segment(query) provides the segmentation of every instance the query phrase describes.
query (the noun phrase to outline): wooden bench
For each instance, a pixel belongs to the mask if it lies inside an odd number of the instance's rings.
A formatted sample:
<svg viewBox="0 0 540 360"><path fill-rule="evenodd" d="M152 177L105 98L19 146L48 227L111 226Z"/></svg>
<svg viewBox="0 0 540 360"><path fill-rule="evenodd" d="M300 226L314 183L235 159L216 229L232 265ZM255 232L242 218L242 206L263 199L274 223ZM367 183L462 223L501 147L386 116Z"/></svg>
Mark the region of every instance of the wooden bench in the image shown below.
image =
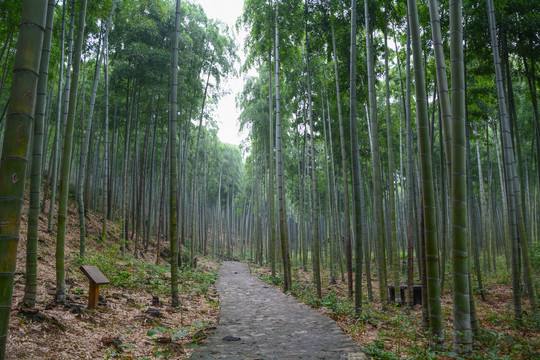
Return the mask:
<svg viewBox="0 0 540 360"><path fill-rule="evenodd" d="M95 266L81 266L80 269L83 273L89 280L89 300L88 309L95 309L98 307L99 289L99 285L108 284L110 283L104 274Z"/></svg>

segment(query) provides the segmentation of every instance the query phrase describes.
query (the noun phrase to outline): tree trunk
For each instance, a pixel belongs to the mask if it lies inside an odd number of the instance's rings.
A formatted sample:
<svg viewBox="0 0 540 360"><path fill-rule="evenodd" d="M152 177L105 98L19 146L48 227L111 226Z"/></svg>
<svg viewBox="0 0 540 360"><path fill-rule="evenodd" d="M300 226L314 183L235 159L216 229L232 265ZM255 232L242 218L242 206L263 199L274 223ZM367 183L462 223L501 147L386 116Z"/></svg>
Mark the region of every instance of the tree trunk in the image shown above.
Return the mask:
<svg viewBox="0 0 540 360"><path fill-rule="evenodd" d="M70 183L70 170L72 155L73 134L74 130L75 115L77 104L77 97L81 58L82 48L83 45L87 0L82 0L80 4L78 23L78 30L76 42L74 43L73 72L70 85L69 104L64 144L60 183L60 196L58 214L57 243L56 246L56 277L57 283L55 300L61 303L65 302L66 295L65 292L65 237L69 187Z"/></svg>
<svg viewBox="0 0 540 360"><path fill-rule="evenodd" d="M400 302L399 298L400 292L399 253L397 237L396 218L395 192L394 189L394 161L392 145L392 125L390 115L390 94L389 81L388 54L387 31L384 31L385 51L385 91L386 113L387 139L388 163L388 175L390 211L391 240L392 258L392 266L395 300L396 304ZM389 10L389 6L387 2L386 9Z"/></svg>
<svg viewBox="0 0 540 360"><path fill-rule="evenodd" d="M171 270L171 280L172 306L175 307L179 306L178 282L178 239L177 216L178 211L177 198L177 184L178 180L177 175L176 143L177 125L177 100L178 78L178 47L180 26L181 8L181 0L176 0L175 25L175 30L173 38L172 55L171 87L170 98L169 134L170 178L170 210L170 242L171 256L170 260Z"/></svg>
<svg viewBox="0 0 540 360"><path fill-rule="evenodd" d="M66 71L66 75L64 89L61 88L63 66L61 66L61 72L59 77L58 100L58 108L56 129L55 136L54 152L53 171L53 176L51 186L51 196L48 221L48 233L52 231L53 224L54 208L56 198L57 186L59 171L60 153L62 150L62 136L65 132L63 126L64 118L66 113L67 101L69 94L71 72L72 58L73 34L75 15L75 1L71 0L71 15L69 35L68 59ZM61 49L61 59L64 59L64 33L65 17L66 3L63 3L63 10L62 32ZM63 94L61 98L60 93L63 90Z"/></svg>
<svg viewBox="0 0 540 360"><path fill-rule="evenodd" d="M351 36L350 49L351 53L350 66L350 117L352 157L352 169L354 201L355 229L355 242L356 258L355 265L356 269L355 288L355 310L358 315L362 310L362 263L363 259L362 246L362 212L360 199L361 195L361 182L359 166L358 138L357 121L356 75L356 59L357 55L356 48L357 24L357 0L351 0ZM385 294L387 290L383 290Z"/></svg>
<svg viewBox="0 0 540 360"><path fill-rule="evenodd" d="M450 4L450 53L452 96L451 102L452 124L452 137L451 172L452 176L451 187L451 228L454 280L454 349L458 354L472 351L472 344L470 310L470 295L467 226L467 199L466 168L466 134L465 111L465 86L463 40L462 9L462 2L458 0Z"/></svg>
<svg viewBox="0 0 540 360"><path fill-rule="evenodd" d="M311 76L309 59L310 53L309 41L307 23L307 3L306 6L306 20L306 55L307 77L308 114L310 127L311 151L312 188L313 204L312 210L313 228L313 252L312 256L313 260L313 275L318 297L322 298L321 284L320 263L319 234L319 230L318 185L315 159L314 130L311 90Z"/></svg>
<svg viewBox="0 0 540 360"><path fill-rule="evenodd" d="M38 85L37 90L37 99L35 111L35 119L33 133L33 150L30 181L30 207L28 217L25 286L23 304L32 308L35 304L37 287L37 257L38 227L40 207L41 173L42 154L43 146L44 116L47 99L46 97L48 73L53 21L55 4L53 0L49 0L48 3L46 25L40 64Z"/></svg>
<svg viewBox="0 0 540 360"><path fill-rule="evenodd" d="M105 117L104 132L105 130L104 139L105 137L104 146L104 163L103 186L103 224L101 237L102 241L105 240L107 232L107 224L109 205L108 207L109 183L109 77L108 72L109 68L108 63L109 60L108 55L108 36L106 36L104 40L105 44L104 48L105 52L104 54L105 58L104 72L105 94Z"/></svg>
<svg viewBox="0 0 540 360"><path fill-rule="evenodd" d="M86 240L85 208L85 204L83 194L83 185L85 181L86 171L88 158L87 156L90 139L90 135L92 132L92 126L97 90L101 73L101 67L106 50L107 40L113 17L115 5L117 0L113 1L113 2L107 25L105 31L101 52L98 57L95 69L93 86L90 100L90 104L83 145L81 149L81 166L79 170L78 185L78 189L77 193L80 228L80 256L83 260L85 256Z"/></svg>
<svg viewBox="0 0 540 360"><path fill-rule="evenodd" d="M283 290L285 292L292 290L292 279L289 248L287 222L286 208L283 167L282 144L282 139L280 105L280 95L279 91L280 87L279 80L279 40L278 17L278 10L279 0L276 2L275 17L275 81L276 103L276 145L277 179L280 225L280 237L283 266L283 277L284 281Z"/></svg>
<svg viewBox="0 0 540 360"><path fill-rule="evenodd" d="M271 273L272 277L276 277L276 233L275 212L274 197L275 199L274 190L275 179L274 158L273 110L272 77L272 68L271 51L269 51L269 126L269 157L268 200L269 224L268 224L270 232L270 247L269 251L270 255Z"/></svg>
<svg viewBox="0 0 540 360"><path fill-rule="evenodd" d="M0 230L0 288L4 290L0 294L0 359L4 360L13 290L14 273L16 265L17 251L26 177L28 154L34 117L39 68L42 52L38 50L42 49L47 8L47 0L31 1L24 0L22 7L22 13L11 88L11 99L8 106L6 125L0 163L0 221L1 225Z"/></svg>
<svg viewBox="0 0 540 360"><path fill-rule="evenodd" d="M334 26L332 24L333 57L335 78L336 86L336 93L338 109L338 115L340 138L340 143L342 166L342 175L344 199L344 206L345 234L345 239L346 255L348 295L352 299L353 293L352 255L351 234L350 216L349 195L347 168L348 163L346 157L343 122L342 107L338 70L337 54L334 30Z"/></svg>
<svg viewBox="0 0 540 360"><path fill-rule="evenodd" d="M422 199L426 260L426 269L430 328L434 345L439 346L444 343L444 337L440 293L439 254L436 221L436 208L433 179L432 162L428 110L428 103L425 85L425 78L422 57L422 52L418 19L417 2L412 0L408 0L409 12L409 24L411 31L411 37L413 53L417 110L417 121L419 148Z"/></svg>
<svg viewBox="0 0 540 360"><path fill-rule="evenodd" d="M378 131L375 84L374 59L372 37L372 31L370 22L368 1L366 0L365 3L366 47L367 55L368 89L369 97L369 116L371 136L372 167L373 175L373 213L375 221L375 236L377 249L376 253L377 259L379 282L380 298L383 308L387 307L386 278L386 249L385 240L383 232L383 214L382 201L381 178L381 170L379 146Z"/></svg>
<svg viewBox="0 0 540 360"><path fill-rule="evenodd" d="M512 247L517 253L512 256L517 259L519 250L517 243L518 239L521 247L521 253L523 264L525 284L533 311L537 310L537 303L536 292L532 279L530 259L528 248L528 239L521 202L521 193L519 179L516 169L515 153L511 136L511 130L506 107L506 100L503 86L496 30L495 18L492 0L488 0L487 4L488 8L488 16L495 67L499 105L499 109L501 120L501 136L503 152L503 159L505 166L505 173L509 212ZM521 311L519 282L519 263L514 259L513 264L516 268L515 274L518 278L514 280L514 307L516 320L520 321L521 315Z"/></svg>

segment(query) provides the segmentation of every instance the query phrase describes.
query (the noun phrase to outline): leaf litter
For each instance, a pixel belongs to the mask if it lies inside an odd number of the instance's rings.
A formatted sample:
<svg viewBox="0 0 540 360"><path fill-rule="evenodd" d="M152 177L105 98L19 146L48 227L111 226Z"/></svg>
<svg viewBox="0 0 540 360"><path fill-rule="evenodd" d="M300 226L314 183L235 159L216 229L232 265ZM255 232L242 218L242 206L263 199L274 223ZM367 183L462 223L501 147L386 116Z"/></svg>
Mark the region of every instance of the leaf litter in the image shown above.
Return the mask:
<svg viewBox="0 0 540 360"><path fill-rule="evenodd" d="M7 344L6 358L24 360L54 359L58 360L93 359L187 359L208 336L208 332L215 329L219 312L217 293L212 285L206 294L195 292L180 292L180 307L172 308L169 294L158 296L143 287L125 289L111 285L100 286L100 302L97 310L91 311L86 309L88 302L88 281L79 270L76 261L79 251L79 223L76 205L70 202L68 208L66 240L66 304L55 304L54 299L56 279L55 264L56 222L51 233L47 233L47 216L41 212L39 220L37 305L31 309L24 309L21 304L24 293L28 202L26 201L23 213L16 270ZM102 252L120 241L121 228L114 222L108 221L108 235L105 241L99 241L103 222L102 217L89 211L86 216L87 238L87 248ZM216 272L220 264L199 257L198 268L208 272ZM151 243L148 253L140 255L148 262L155 262L155 244ZM149 336L149 331L158 329L159 335Z"/></svg>

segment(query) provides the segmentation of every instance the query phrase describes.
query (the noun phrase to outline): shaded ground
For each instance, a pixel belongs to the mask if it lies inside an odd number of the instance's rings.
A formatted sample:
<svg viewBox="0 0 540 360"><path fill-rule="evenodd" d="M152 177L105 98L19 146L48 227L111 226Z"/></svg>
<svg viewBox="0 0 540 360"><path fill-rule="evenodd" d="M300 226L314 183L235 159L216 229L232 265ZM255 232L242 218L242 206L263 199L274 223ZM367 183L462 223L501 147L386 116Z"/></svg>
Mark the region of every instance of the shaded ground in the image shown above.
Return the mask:
<svg viewBox="0 0 540 360"><path fill-rule="evenodd" d="M423 330L421 306L417 305L413 311L401 306L388 305L387 310L383 310L379 298L379 288L376 274L372 273L374 301L367 301L367 285L364 277L363 288L364 292L363 311L359 316L355 314L354 303L347 298L347 284L339 275L336 282L331 284L328 270L322 271L322 299L318 299L313 283L311 270L304 270L298 267L293 267L293 286L291 293L294 297L335 320L353 340L357 344L371 357L375 359L456 359L455 355L452 351L453 328L452 305L452 277L447 278L442 304L446 351L431 350L429 334ZM511 276L511 270L504 266L504 258L500 256L496 272L485 273L484 284L487 294L487 301L482 301L475 286L475 302L482 333L474 338L473 351L470 355L461 357L465 359L540 359L540 318L531 313L527 298L522 296L522 305L524 317L522 325L517 326L513 319ZM273 287L282 282L280 278L272 278L270 268L251 264L251 272ZM451 271L448 265L447 274Z"/></svg>
<svg viewBox="0 0 540 360"><path fill-rule="evenodd" d="M197 281L202 277L217 271L217 263L199 259L198 272L187 273L187 268L181 273L180 288L180 308L170 307L170 277L169 266L162 260L159 266L152 265L155 260L155 248L152 242L148 253L142 254L139 260L121 256L118 247L121 230L115 222L108 222L108 235L105 241L98 240L102 225L102 217L89 212L87 218L88 261L90 265L97 265L111 281L110 285L100 287L100 305L97 311L87 311L88 281L78 269L79 220L76 205L69 201L66 238L66 265L67 301L65 306L54 303L55 283L55 257L56 223L52 233L47 233L47 214L40 213L39 225L38 266L38 289L36 307L37 314L22 317L19 312L24 288L24 282L28 202L26 202L22 221L14 288L13 305L10 318L6 359L29 360L122 359L188 359L195 346L206 338L206 328L215 326L219 312L217 296L212 288L203 290ZM114 282L123 284L118 287Z"/></svg>
<svg viewBox="0 0 540 360"><path fill-rule="evenodd" d="M213 336L190 359L315 359L367 359L365 355L334 321L311 308L278 291L250 274L248 265L236 262L224 262L220 270L220 276L216 286L220 294L221 306L219 325Z"/></svg>

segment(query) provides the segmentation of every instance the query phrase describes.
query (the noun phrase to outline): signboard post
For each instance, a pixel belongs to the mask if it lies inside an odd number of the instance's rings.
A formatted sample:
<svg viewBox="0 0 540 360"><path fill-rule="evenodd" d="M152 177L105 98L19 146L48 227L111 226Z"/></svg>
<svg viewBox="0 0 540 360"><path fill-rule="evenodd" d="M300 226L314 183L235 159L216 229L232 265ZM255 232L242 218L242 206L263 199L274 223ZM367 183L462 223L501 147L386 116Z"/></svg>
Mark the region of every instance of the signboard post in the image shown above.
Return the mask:
<svg viewBox="0 0 540 360"><path fill-rule="evenodd" d="M98 307L99 289L99 285L108 284L110 283L104 274L95 266L81 266L80 269L83 273L89 280L89 302L88 309L95 309Z"/></svg>

